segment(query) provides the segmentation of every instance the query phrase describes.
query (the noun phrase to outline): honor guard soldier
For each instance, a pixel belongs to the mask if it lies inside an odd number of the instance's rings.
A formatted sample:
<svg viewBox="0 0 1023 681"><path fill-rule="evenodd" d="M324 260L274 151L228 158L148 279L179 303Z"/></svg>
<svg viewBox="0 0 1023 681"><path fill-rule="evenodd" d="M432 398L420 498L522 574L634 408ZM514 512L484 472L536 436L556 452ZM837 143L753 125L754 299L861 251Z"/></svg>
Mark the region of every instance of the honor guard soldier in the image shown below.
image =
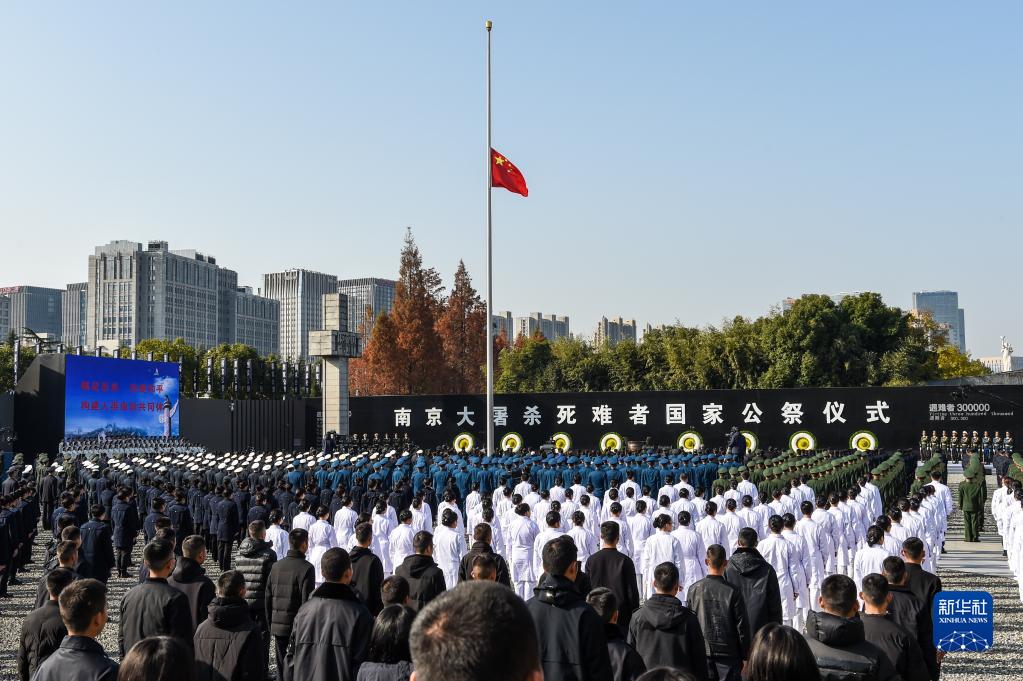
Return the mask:
<svg viewBox="0 0 1023 681"><path fill-rule="evenodd" d="M969 447L969 433L965 430L961 432L960 441L960 460L962 460L964 456L967 452ZM974 454L979 455L979 451L974 448L971 450Z"/></svg>
<svg viewBox="0 0 1023 681"><path fill-rule="evenodd" d="M932 433L930 439L930 445L929 452L932 457L938 450L939 444L939 437L936 430L932 430Z"/></svg>
<svg viewBox="0 0 1023 681"><path fill-rule="evenodd" d="M976 452L980 452L980 439L977 431L972 431L970 442L971 449ZM986 459L981 459L986 462Z"/></svg>
<svg viewBox="0 0 1023 681"><path fill-rule="evenodd" d="M946 432L943 430L940 437L940 452L947 458L949 455L949 438Z"/></svg>
<svg viewBox="0 0 1023 681"><path fill-rule="evenodd" d="M1013 449L1013 439L1011 436L1010 432L1006 431L1005 437L1003 441L1003 450L1007 455L1011 457L1014 452Z"/></svg>
<svg viewBox="0 0 1023 681"><path fill-rule="evenodd" d="M929 445L929 439L925 429L922 432L920 441L919 446L919 457L922 462L928 458L929 458L929 453L928 449Z"/></svg>
<svg viewBox="0 0 1023 681"><path fill-rule="evenodd" d="M959 440L957 431L953 430L948 444L949 448L949 458L954 461L961 461L961 456L959 448Z"/></svg>
<svg viewBox="0 0 1023 681"><path fill-rule="evenodd" d="M988 433L988 431L984 431L981 442L982 442L982 451L985 461L992 461L993 452L991 444L992 442L991 438Z"/></svg>
<svg viewBox="0 0 1023 681"><path fill-rule="evenodd" d="M992 440L992 444L993 452L996 453L1003 451L1002 446L1002 439L1000 435L999 431L996 431Z"/></svg>

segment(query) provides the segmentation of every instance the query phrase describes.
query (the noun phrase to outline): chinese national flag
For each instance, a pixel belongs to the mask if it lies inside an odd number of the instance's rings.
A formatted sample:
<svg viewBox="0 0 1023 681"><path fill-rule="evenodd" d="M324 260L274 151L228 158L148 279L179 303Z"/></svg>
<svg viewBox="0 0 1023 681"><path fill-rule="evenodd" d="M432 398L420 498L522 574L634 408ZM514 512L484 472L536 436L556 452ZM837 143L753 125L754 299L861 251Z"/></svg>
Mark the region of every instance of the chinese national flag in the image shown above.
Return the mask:
<svg viewBox="0 0 1023 681"><path fill-rule="evenodd" d="M524 177L517 167L506 158L495 150L491 148L491 182L493 187L502 187L512 192L528 197L528 189Z"/></svg>

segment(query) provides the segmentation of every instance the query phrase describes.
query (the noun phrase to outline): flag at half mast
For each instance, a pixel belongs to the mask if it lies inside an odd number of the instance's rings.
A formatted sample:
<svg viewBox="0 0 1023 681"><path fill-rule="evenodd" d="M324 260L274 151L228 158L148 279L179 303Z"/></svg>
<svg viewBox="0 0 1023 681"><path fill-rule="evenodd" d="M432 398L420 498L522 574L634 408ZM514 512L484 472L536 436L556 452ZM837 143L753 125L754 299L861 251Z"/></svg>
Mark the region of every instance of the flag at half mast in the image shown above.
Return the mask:
<svg viewBox="0 0 1023 681"><path fill-rule="evenodd" d="M528 190L525 179L520 170L505 157L491 147L491 187L501 187L523 196L528 196Z"/></svg>

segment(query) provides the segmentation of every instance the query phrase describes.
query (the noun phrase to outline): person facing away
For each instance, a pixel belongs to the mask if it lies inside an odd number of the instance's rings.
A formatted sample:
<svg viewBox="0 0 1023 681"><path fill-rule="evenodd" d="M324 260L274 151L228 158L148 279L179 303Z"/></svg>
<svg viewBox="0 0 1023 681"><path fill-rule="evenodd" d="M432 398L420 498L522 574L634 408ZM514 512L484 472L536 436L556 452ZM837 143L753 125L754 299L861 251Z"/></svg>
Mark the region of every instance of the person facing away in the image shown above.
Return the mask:
<svg viewBox="0 0 1023 681"><path fill-rule="evenodd" d="M818 600L819 611L812 610L808 613L805 637L819 667L822 679L869 681L893 681L899 678L898 674L885 653L876 646L866 641L863 622L858 616L857 590L854 581L846 575L837 574L826 577L821 586L821 594Z"/></svg>
<svg viewBox="0 0 1023 681"><path fill-rule="evenodd" d="M535 624L526 604L509 588L492 582L470 581L440 595L421 610L413 623L410 639L410 649L414 670L410 681L544 681Z"/></svg>
<svg viewBox="0 0 1023 681"><path fill-rule="evenodd" d="M468 551L462 558L460 562L458 576L459 582L466 581L472 578L472 571L475 559L479 556L484 555L492 557L496 567L495 580L511 588L511 582L509 568L503 556L493 550L492 546L493 536L493 531L490 525L485 522L479 522L473 530L473 542Z"/></svg>
<svg viewBox="0 0 1023 681"><path fill-rule="evenodd" d="M745 603L740 589L726 581L724 577L727 562L724 547L715 544L707 548L705 562L708 576L689 587L686 602L698 619L705 640L709 669L712 679L715 675L720 681L733 681L739 679L743 662L748 656L751 638Z"/></svg>
<svg viewBox="0 0 1023 681"><path fill-rule="evenodd" d="M753 638L751 649L743 674L744 681L786 681L799 679L814 680L821 678L819 667L804 637L793 628L771 622L762 627Z"/></svg>
<svg viewBox="0 0 1023 681"><path fill-rule="evenodd" d="M903 681L928 681L930 676L918 642L903 628L887 615L892 598L886 578L882 574L872 573L864 577L859 595L864 608L860 615L864 630L865 640L875 645L885 653Z"/></svg>
<svg viewBox="0 0 1023 681"><path fill-rule="evenodd" d="M939 675L938 652L933 641L933 622L930 608L912 592L908 585L908 574L905 562L900 557L890 556L882 562L882 572L888 581L891 598L888 608L890 618L911 634L917 641L923 653L925 663L932 679L937 680Z"/></svg>
<svg viewBox="0 0 1023 681"><path fill-rule="evenodd" d="M411 607L418 612L428 603L446 590L446 584L443 572L433 559L433 536L429 531L421 530L413 537L413 547L416 553L409 556L397 567L395 574L404 578L409 584L411 603Z"/></svg>
<svg viewBox="0 0 1023 681"><path fill-rule="evenodd" d="M55 651L40 664L31 680L36 681L116 681L118 676L118 665L107 656L97 639L107 622L107 587L97 580L83 579L68 584L62 591L58 599L60 614L68 633Z"/></svg>
<svg viewBox="0 0 1023 681"><path fill-rule="evenodd" d="M697 617L677 598L680 582L679 569L672 563L665 562L655 567L652 577L654 593L634 615L629 627L628 641L640 654L648 668L671 667L687 671L702 681L709 679L706 655L706 643Z"/></svg>
<svg viewBox="0 0 1023 681"><path fill-rule="evenodd" d="M142 640L135 644L122 660L117 681L190 681L195 678L195 662L191 651L179 638L166 636L154 636Z"/></svg>
<svg viewBox="0 0 1023 681"><path fill-rule="evenodd" d="M41 662L54 652L68 633L60 613L58 598L60 594L76 577L70 570L63 568L55 568L44 578L49 599L44 605L30 612L22 623L19 647L17 656L19 677L21 681L28 681Z"/></svg>
<svg viewBox="0 0 1023 681"><path fill-rule="evenodd" d="M175 565L175 558L172 544L158 540L148 543L143 552L144 561L149 571L146 581L133 587L122 598L120 605L120 616L118 642L120 652L122 656L138 641L151 636L167 635L179 638L190 648L192 644L193 630L188 598L184 594L168 584L167 579L173 572Z"/></svg>
<svg viewBox="0 0 1023 681"><path fill-rule="evenodd" d="M355 544L350 552L353 569L352 587L367 606L371 614L376 617L383 608L380 593L380 588L384 578L384 568L380 557L376 556L371 549L373 537L373 525L368 522L357 524L354 533Z"/></svg>
<svg viewBox="0 0 1023 681"><path fill-rule="evenodd" d="M736 550L729 559L725 572L725 579L741 591L746 606L750 632L753 636L765 623L774 622L781 624L783 619L782 598L777 576L773 567L762 557L757 549L759 538L756 530L752 528L744 528L739 531Z"/></svg>
<svg viewBox="0 0 1023 681"><path fill-rule="evenodd" d="M249 603L252 619L259 624L264 636L268 630L266 615L267 604L266 587L271 569L278 559L270 542L266 541L266 524L261 520L255 520L248 524L247 531L248 536L241 542L235 562L235 569L244 575L246 590L245 600Z"/></svg>
<svg viewBox="0 0 1023 681"><path fill-rule="evenodd" d="M597 587L589 592L586 598L587 603L597 612L603 622L612 671L612 678L616 681L634 681L647 670L642 658L636 650L626 642L625 638L617 624L619 612L618 607L618 600L613 591L605 587Z"/></svg>
<svg viewBox="0 0 1023 681"><path fill-rule="evenodd" d="M357 681L408 681L412 672L411 652L409 646L410 633L416 614L410 607L399 605L391 605L382 609L375 619L366 658L358 670Z"/></svg>
<svg viewBox="0 0 1023 681"><path fill-rule="evenodd" d="M603 622L574 585L578 569L576 544L566 534L548 541L542 549L544 574L534 592L534 596L526 604L536 628L545 681L611 681L610 660L603 629Z"/></svg>
<svg viewBox="0 0 1023 681"><path fill-rule="evenodd" d="M287 651L295 618L301 606L306 602L313 590L315 578L313 566L304 558L308 547L308 532L304 529L292 529L289 534L289 551L285 557L275 562L268 577L266 597L267 619L274 646L274 651L279 681L290 681L290 664L287 659Z"/></svg>
<svg viewBox="0 0 1023 681"><path fill-rule="evenodd" d="M618 550L621 527L619 523L614 521L606 521L600 525L601 548L586 560L585 571L592 587L606 587L614 592L619 602L619 614L618 624L623 633L627 632L632 616L640 601L635 566L631 558Z"/></svg>
<svg viewBox="0 0 1023 681"><path fill-rule="evenodd" d="M194 643L197 681L260 681L266 677L266 656L260 624L251 617L250 605L246 600L246 578L238 569L221 573L217 583L217 597L208 605L209 616L197 629L193 639Z"/></svg>
<svg viewBox="0 0 1023 681"><path fill-rule="evenodd" d="M324 581L301 607L295 618L290 641L293 660L293 679L305 681L354 681L359 667L367 653L373 626L373 617L350 585L352 577L351 561L347 550L335 547L325 551L321 560L321 574Z"/></svg>
<svg viewBox="0 0 1023 681"><path fill-rule="evenodd" d="M216 595L216 587L206 574L203 564L207 556L205 540L200 535L192 535L185 538L182 543L182 555L176 559L176 566L167 581L169 585L186 595L193 628L197 627L208 616L207 607Z"/></svg>

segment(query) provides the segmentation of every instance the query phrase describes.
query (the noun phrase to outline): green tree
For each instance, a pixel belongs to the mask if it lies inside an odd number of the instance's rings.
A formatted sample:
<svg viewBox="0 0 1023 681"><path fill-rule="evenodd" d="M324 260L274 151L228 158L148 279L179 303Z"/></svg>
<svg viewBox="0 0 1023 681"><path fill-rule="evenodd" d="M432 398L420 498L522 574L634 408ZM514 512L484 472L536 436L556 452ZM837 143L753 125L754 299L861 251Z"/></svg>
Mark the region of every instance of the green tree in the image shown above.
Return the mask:
<svg viewBox="0 0 1023 681"><path fill-rule="evenodd" d="M978 360L971 359L969 353L963 353L955 346L948 344L941 347L937 353L937 366L939 377L945 379L986 375L991 373L989 368Z"/></svg>
<svg viewBox="0 0 1023 681"><path fill-rule="evenodd" d="M0 393L11 391L16 387L14 379L14 351L13 342L0 345ZM21 347L19 351L18 374L19 378L23 375L37 355L32 347Z"/></svg>

